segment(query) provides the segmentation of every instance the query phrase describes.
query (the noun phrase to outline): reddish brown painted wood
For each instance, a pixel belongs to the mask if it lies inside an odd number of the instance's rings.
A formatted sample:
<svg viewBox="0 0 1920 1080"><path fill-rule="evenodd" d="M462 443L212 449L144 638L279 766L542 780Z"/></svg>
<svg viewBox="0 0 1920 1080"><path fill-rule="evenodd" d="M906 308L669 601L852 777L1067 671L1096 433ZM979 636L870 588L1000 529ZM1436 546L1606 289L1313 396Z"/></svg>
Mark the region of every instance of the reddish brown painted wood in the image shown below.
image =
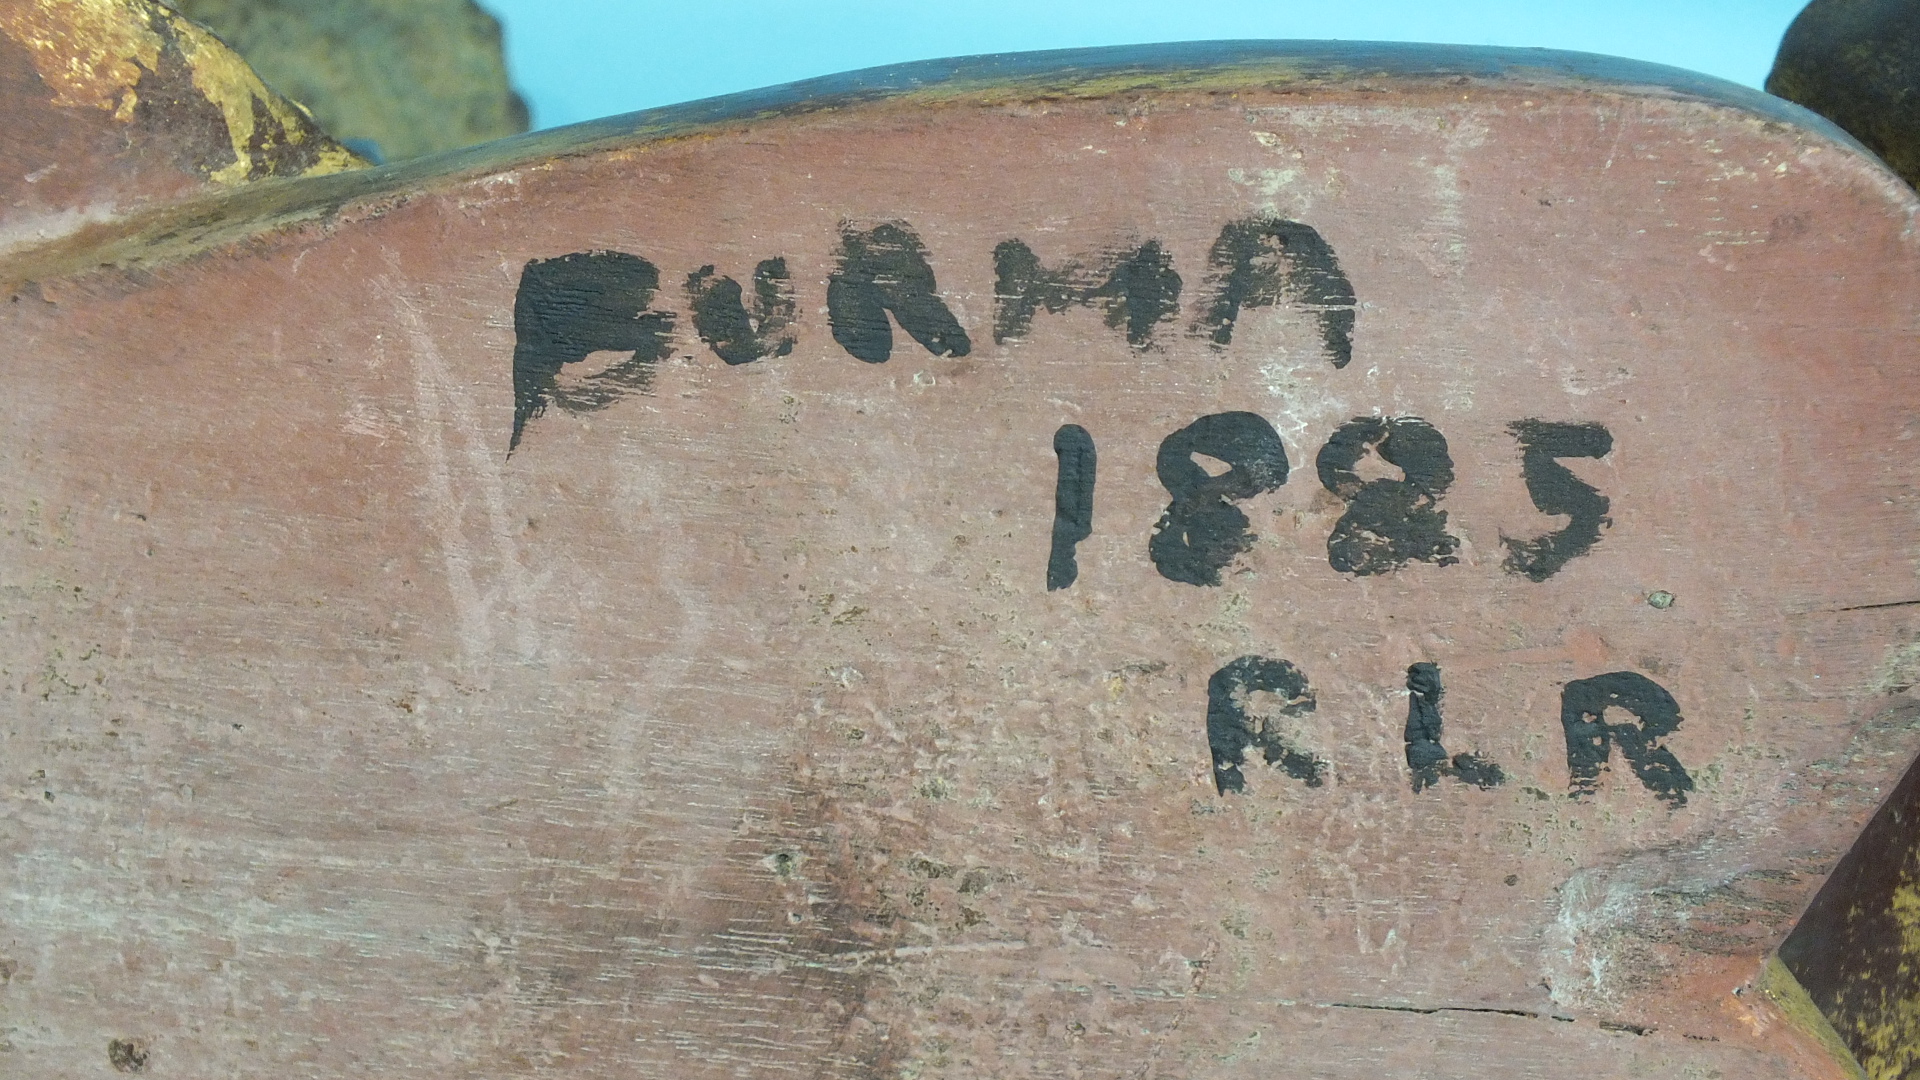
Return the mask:
<svg viewBox="0 0 1920 1080"><path fill-rule="evenodd" d="M1765 958L1920 746L1905 702L1916 637L1916 202L1878 163L1792 111L1528 54L1212 48L1152 59L1095 52L933 86L766 112L768 100L617 122L487 159L299 183L7 263L0 480L0 652L6 673L0 847L1 1063L28 1076L100 1075L113 1040L140 1047L153 1076L1241 1076L1822 1077L1840 1074L1749 989ZM590 414L547 408L512 455L516 289L527 261L611 248L652 261L675 333L648 386ZM1457 477L1442 501L1459 561L1358 578L1330 568L1325 544L1346 506L1316 480L1315 455L1341 422L1369 416L1422 416L1445 434ZM1286 485L1240 504L1259 540L1209 589L1156 574L1147 540L1169 500L1154 471L1160 440L1203 414L1264 416L1293 464ZM1328 363L1317 313L1286 304L1244 310L1224 350L1189 332L1209 296L1208 257L1226 222L1262 214L1309 223L1332 245L1360 301L1349 367ZM886 364L860 363L834 342L825 312L841 227L897 221L917 232L970 351L936 358L898 331ZM1092 307L1038 313L1026 338L995 343L995 245L1019 238L1046 264L1157 240L1183 284L1178 312L1136 349ZM1684 808L1659 801L1616 756L1591 797L1573 800L1559 705L1565 683L1621 670L1667 687L1685 719L1666 743L1695 783ZM1331 768L1318 788L1251 761L1245 794L1216 794L1206 736L1209 676L1249 653L1299 664L1318 697L1292 737ZM1612 453L1566 464L1611 501L1600 542L1541 584L1502 569L1503 541L1561 527L1529 500L1514 421L1604 423ZM684 283L707 264L741 282L776 255L791 269L799 309L792 353L730 367L693 334ZM1509 783L1412 790L1404 754L1406 668L1440 664L1447 749L1497 760ZM1098 442L1098 488L1073 587L1046 590L1060 424Z"/></svg>

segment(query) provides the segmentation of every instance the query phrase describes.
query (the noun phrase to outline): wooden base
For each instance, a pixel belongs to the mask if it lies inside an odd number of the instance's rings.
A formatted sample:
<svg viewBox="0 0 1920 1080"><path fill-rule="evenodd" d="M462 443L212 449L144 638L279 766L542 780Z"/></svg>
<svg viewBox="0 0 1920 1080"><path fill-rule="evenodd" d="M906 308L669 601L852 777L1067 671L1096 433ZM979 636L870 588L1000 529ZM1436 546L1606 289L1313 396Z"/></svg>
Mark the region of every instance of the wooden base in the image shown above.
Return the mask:
<svg viewBox="0 0 1920 1080"><path fill-rule="evenodd" d="M1840 1077L1844 1067L1767 1000L1761 966L1920 747L1908 709L1915 678L1920 255L1913 192L1828 127L1784 103L1670 71L1588 57L1430 47L1239 43L940 62L634 116L433 162L269 185L110 223L0 263L13 288L0 310L0 665L5 667L1 1061L25 1075L829 1076Z"/></svg>

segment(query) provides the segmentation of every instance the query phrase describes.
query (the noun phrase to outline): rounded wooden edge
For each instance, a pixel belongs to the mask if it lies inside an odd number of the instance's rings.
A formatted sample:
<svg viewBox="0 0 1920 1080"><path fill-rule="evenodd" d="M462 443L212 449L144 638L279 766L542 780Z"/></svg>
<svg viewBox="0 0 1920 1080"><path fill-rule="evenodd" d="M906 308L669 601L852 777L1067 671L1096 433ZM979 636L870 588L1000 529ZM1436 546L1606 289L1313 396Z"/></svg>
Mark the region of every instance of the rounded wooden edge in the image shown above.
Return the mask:
<svg viewBox="0 0 1920 1080"><path fill-rule="evenodd" d="M1561 50L1406 43L1302 40L1227 40L980 55L875 67L651 109L513 137L396 164L323 176L255 183L243 189L174 204L137 216L99 223L0 262L0 284L8 287L105 268L158 266L258 234L408 197L524 166L718 132L731 127L879 103L982 104L1091 99L1142 93L1220 93L1357 88L1388 79L1401 88L1466 79L1484 88L1586 91L1695 102L1787 126L1863 158L1897 190L1908 190L1877 157L1836 125L1792 102L1712 76L1638 60Z"/></svg>

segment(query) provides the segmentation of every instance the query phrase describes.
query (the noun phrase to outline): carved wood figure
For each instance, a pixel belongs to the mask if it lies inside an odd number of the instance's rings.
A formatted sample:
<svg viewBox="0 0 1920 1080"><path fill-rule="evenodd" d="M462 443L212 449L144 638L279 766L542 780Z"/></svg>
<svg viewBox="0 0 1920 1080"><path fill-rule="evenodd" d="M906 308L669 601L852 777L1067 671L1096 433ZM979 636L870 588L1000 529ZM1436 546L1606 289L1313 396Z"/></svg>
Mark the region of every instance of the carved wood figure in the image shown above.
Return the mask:
<svg viewBox="0 0 1920 1080"><path fill-rule="evenodd" d="M232 184L139 120L162 48L69 92L17 28L61 5L5 0L7 108L124 136L125 152L9 172L0 343L0 1074L29 1076L842 1077L1844 1077L1848 1071L1766 960L1920 748L1912 700L1920 626L1920 250L1913 192L1835 128L1784 101L1672 70L1579 55L1402 45L1240 42L978 58L876 70L613 119L396 166ZM92 171L67 202L36 194L72 162Z"/></svg>

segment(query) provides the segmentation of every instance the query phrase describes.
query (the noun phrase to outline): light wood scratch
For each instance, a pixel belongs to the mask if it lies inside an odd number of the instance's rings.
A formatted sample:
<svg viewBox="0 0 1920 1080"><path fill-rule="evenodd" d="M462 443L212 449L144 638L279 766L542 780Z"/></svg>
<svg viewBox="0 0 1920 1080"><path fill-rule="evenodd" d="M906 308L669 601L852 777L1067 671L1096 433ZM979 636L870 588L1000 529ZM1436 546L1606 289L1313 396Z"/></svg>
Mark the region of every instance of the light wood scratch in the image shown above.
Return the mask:
<svg viewBox="0 0 1920 1080"><path fill-rule="evenodd" d="M470 663L492 653L495 611L507 616L513 635L512 647L523 660L537 653L538 640L530 614L536 583L524 564L513 533L499 457L480 422L466 387L451 376L437 343L420 312L420 304L396 273L380 280L379 288L392 298L395 313L409 340L416 408L422 422L418 437L428 459L428 493L433 503L432 522L441 539L450 584L458 610L463 651ZM478 581L479 559L463 528L464 502L455 487L454 464L456 453L478 491L497 568L495 595L485 595ZM459 446L450 448L445 433L450 428L458 433Z"/></svg>

